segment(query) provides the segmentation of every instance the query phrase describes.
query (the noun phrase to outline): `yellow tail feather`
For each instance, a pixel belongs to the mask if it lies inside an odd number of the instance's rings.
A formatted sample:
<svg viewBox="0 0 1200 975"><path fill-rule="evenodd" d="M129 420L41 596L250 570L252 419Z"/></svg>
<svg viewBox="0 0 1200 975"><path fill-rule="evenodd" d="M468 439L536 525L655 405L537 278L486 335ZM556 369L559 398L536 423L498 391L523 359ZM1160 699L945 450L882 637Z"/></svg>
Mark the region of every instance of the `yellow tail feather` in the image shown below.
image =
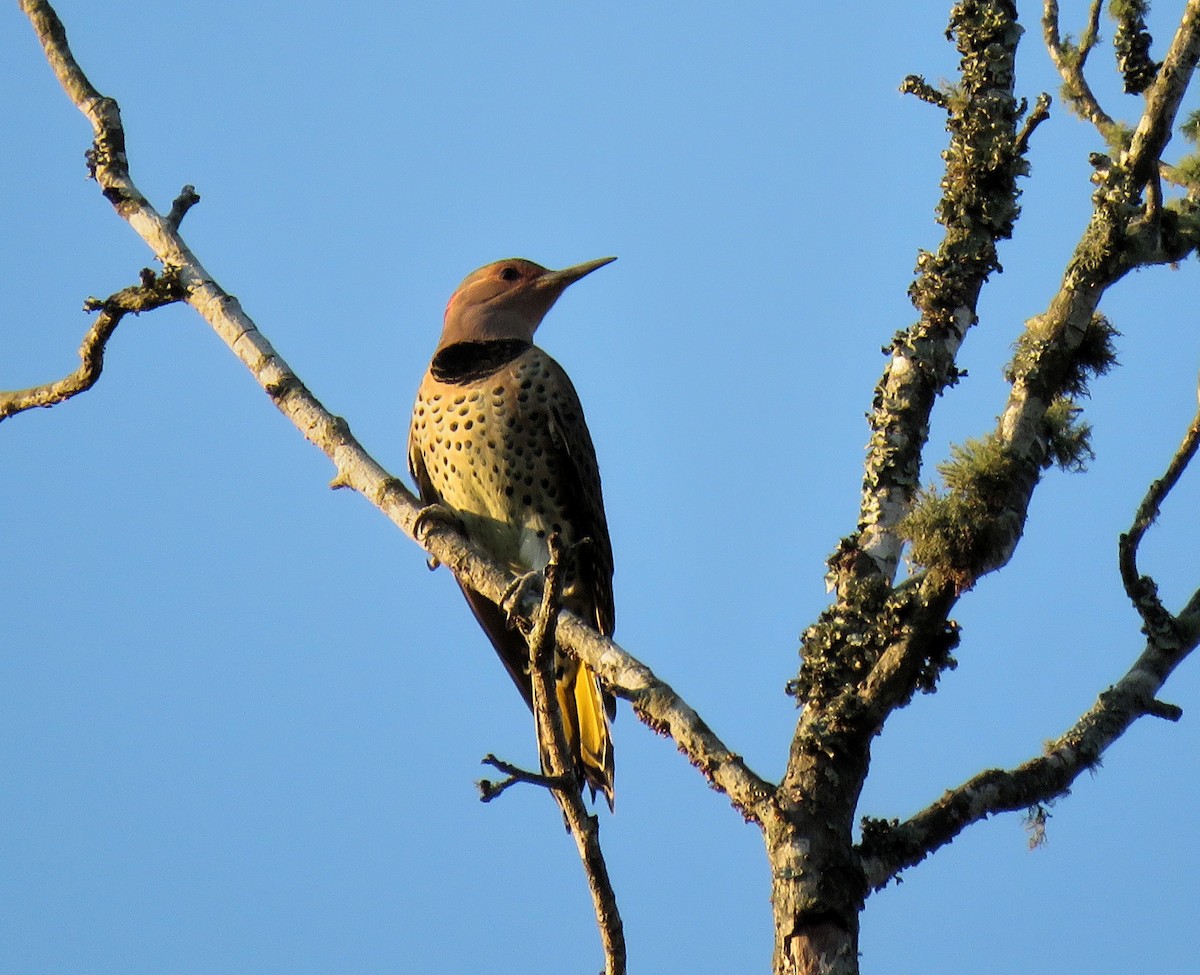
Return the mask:
<svg viewBox="0 0 1200 975"><path fill-rule="evenodd" d="M603 792L611 810L614 799L613 776L613 751L603 697L596 676L585 666L573 661L567 664L568 673L556 683L556 694L569 749L579 762L583 773L593 794L598 790Z"/></svg>

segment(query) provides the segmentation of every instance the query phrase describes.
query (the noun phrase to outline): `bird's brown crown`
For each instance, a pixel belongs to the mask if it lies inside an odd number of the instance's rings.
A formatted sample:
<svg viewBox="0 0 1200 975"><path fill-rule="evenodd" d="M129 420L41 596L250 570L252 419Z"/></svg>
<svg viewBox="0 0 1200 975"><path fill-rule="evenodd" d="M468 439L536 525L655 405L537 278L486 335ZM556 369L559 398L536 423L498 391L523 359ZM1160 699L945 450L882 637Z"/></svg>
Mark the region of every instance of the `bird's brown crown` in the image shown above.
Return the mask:
<svg viewBox="0 0 1200 975"><path fill-rule="evenodd" d="M616 258L605 258L554 271L523 258L510 258L487 265L473 272L464 279L447 304L439 349L461 342L482 342L507 339L515 339L529 342L546 314L568 285Z"/></svg>

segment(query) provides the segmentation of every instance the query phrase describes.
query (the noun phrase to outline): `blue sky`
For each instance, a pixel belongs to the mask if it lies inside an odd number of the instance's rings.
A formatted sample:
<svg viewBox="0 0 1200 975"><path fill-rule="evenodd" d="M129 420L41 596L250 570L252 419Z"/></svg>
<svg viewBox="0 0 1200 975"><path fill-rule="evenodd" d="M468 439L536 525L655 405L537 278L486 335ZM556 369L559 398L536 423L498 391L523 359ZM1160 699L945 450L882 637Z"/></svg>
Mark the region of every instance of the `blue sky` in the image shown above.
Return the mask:
<svg viewBox="0 0 1200 975"><path fill-rule="evenodd" d="M617 639L674 686L760 774L779 775L796 715L782 685L796 671L798 635L825 604L823 559L854 525L868 408L887 339L915 317L905 295L918 247L932 248L944 133L937 111L895 91L904 75L953 76L944 4L758 5L586 5L184 4L62 2L57 5L92 82L122 104L136 182L164 209L185 182L204 197L184 222L188 242L314 391L391 471L402 472L408 412L452 289L475 266L518 254L555 267L613 253L621 259L570 290L538 334L578 385L600 456L616 559ZM287 424L197 315L176 307L122 323L99 386L83 398L0 426L0 782L0 972L80 973L596 971L601 960L584 881L555 807L532 789L481 806L472 786L484 753L535 763L531 720L451 582L361 498L327 489L331 466ZM862 814L906 817L983 767L1012 765L1038 753L1125 670L1140 646L1138 620L1119 588L1115 538L1172 453L1196 406L1195 267L1135 273L1102 304L1118 329L1121 368L1096 383L1087 408L1098 456L1086 475L1047 474L1015 561L962 600L960 668L892 720L876 746ZM1029 853L1019 815L981 823L871 901L863 919L864 972L1181 971L1194 961L1199 678L1189 661L1163 694L1186 709L1182 723L1140 722L1053 811L1047 847ZM40 383L69 371L87 321L80 303L133 283L150 254L83 177L88 126L58 88L24 19L12 3L0 10L6 109L0 209L0 388ZM636 973L767 970L772 926L762 841L677 754L623 710L616 723L618 811L602 829ZM1035 135L1021 221L960 358L970 377L937 404L929 460L988 428L1004 402L1001 368L1022 322L1043 308L1089 212L1091 131L1058 107ZM1170 499L1142 554L1173 607L1197 586L1196 478ZM1056 87L1029 4L1018 88L1027 98ZM1111 112L1135 110L1103 80ZM1085 4L1062 4L1077 33Z"/></svg>

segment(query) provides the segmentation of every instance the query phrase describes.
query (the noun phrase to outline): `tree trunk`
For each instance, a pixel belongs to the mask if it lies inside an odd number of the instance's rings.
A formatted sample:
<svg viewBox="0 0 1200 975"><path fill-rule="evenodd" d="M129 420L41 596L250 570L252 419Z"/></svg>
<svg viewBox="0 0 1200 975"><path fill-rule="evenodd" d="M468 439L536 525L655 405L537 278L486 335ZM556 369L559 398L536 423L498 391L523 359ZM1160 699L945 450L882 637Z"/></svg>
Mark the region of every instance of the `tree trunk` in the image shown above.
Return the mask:
<svg viewBox="0 0 1200 975"><path fill-rule="evenodd" d="M775 931L773 971L777 975L858 975L859 916L866 898L866 882L853 848L852 821L869 762L867 745L859 739L851 749L839 749L836 759L827 752L794 753L789 776L776 795L763 825L772 878L772 903Z"/></svg>

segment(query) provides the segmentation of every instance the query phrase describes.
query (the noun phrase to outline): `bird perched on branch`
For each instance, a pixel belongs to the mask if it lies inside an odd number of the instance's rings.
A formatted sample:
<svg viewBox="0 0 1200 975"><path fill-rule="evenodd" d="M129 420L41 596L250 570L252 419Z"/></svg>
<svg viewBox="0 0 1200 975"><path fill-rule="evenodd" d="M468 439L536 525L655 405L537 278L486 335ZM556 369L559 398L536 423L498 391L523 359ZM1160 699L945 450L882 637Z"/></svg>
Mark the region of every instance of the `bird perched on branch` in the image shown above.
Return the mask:
<svg viewBox="0 0 1200 975"><path fill-rule="evenodd" d="M447 304L441 338L418 391L409 433L409 466L424 502L441 506L460 521L468 537L519 574L544 570L549 558L548 537L557 532L570 557L566 569L562 605L609 636L614 631L613 561L594 448L575 389L563 368L531 341L540 322L568 286L615 259L607 257L554 272L523 258L491 263L467 276ZM567 738L578 768L593 792L602 791L613 806L613 751L608 724L616 704L587 666L562 654L556 660L557 696ZM532 707L529 648L524 635L510 624L506 611L460 581L465 597L525 700Z"/></svg>

